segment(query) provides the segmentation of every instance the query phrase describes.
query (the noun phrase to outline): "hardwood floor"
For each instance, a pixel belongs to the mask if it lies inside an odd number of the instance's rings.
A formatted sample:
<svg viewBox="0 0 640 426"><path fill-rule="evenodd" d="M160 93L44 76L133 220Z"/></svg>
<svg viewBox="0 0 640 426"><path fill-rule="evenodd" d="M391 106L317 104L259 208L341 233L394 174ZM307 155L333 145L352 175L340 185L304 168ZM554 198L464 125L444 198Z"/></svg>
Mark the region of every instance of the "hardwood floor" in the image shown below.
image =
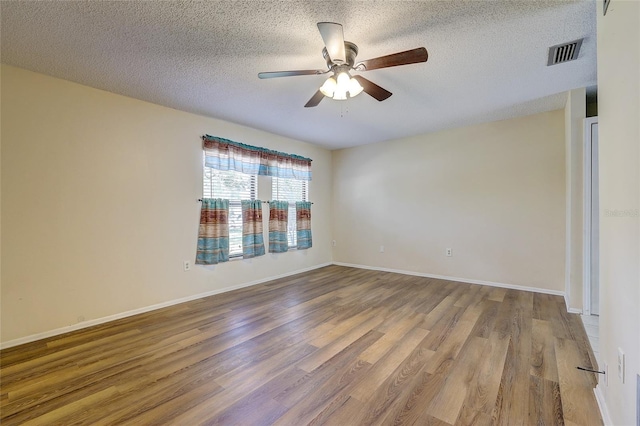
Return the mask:
<svg viewBox="0 0 640 426"><path fill-rule="evenodd" d="M0 355L0 401L2 425L149 424L301 425L306 424L354 425L368 424L473 425L602 425L592 389L596 379L593 374L577 370L576 366L595 367L580 316L567 313L562 297L388 273L332 266L302 274L166 308L2 351Z"/></svg>

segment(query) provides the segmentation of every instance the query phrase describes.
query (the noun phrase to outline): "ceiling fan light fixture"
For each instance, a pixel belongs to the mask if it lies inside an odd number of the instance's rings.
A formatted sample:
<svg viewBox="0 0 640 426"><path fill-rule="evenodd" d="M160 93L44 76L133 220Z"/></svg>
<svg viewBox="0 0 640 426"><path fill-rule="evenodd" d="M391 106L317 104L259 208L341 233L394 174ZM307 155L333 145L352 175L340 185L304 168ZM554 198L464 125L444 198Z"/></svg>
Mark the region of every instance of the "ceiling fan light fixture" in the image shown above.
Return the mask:
<svg viewBox="0 0 640 426"><path fill-rule="evenodd" d="M349 97L355 97L364 90L358 81L350 76L348 72L341 71L334 77L329 77L319 89L324 96L329 97L335 100L345 100Z"/></svg>
<svg viewBox="0 0 640 426"><path fill-rule="evenodd" d="M320 88L319 90L320 90L322 94L328 97L333 97L337 87L337 83L335 79L333 77L329 77L325 82Z"/></svg>
<svg viewBox="0 0 640 426"><path fill-rule="evenodd" d="M350 77L348 73L343 71L344 72L340 72L337 76L337 84L340 90L346 91L348 90L348 86L350 79Z"/></svg>
<svg viewBox="0 0 640 426"><path fill-rule="evenodd" d="M350 97L354 97L361 93L363 91L363 87L360 84L357 79L353 78L351 78L349 82L349 90Z"/></svg>
<svg viewBox="0 0 640 426"><path fill-rule="evenodd" d="M339 86L334 93L334 94L332 98L335 100L346 100L347 98L347 91L345 90L341 90Z"/></svg>
<svg viewBox="0 0 640 426"><path fill-rule="evenodd" d="M350 87L349 84L351 79L348 73L343 71L338 74L336 79L337 83L337 86L334 93L333 98L335 100L347 100L347 93Z"/></svg>

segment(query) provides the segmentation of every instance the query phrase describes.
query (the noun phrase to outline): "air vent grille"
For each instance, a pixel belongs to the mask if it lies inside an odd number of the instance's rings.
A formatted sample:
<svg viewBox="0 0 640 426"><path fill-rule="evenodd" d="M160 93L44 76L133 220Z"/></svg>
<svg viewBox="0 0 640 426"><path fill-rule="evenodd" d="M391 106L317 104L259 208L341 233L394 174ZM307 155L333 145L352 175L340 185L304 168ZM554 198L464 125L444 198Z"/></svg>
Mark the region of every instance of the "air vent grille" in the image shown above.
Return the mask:
<svg viewBox="0 0 640 426"><path fill-rule="evenodd" d="M549 48L548 59L547 65L549 66L567 62L572 61L578 58L579 53L583 40L584 39L580 39L571 42L553 46Z"/></svg>

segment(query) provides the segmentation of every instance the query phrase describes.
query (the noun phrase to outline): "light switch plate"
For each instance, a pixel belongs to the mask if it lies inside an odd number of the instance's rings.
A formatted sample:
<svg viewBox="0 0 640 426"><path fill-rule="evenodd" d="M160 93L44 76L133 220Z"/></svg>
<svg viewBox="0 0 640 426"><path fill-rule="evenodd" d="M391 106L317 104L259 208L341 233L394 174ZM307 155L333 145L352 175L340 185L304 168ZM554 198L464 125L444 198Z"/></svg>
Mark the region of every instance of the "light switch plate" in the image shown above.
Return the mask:
<svg viewBox="0 0 640 426"><path fill-rule="evenodd" d="M617 369L618 373L618 377L623 385L625 382L625 354L621 348L618 348Z"/></svg>

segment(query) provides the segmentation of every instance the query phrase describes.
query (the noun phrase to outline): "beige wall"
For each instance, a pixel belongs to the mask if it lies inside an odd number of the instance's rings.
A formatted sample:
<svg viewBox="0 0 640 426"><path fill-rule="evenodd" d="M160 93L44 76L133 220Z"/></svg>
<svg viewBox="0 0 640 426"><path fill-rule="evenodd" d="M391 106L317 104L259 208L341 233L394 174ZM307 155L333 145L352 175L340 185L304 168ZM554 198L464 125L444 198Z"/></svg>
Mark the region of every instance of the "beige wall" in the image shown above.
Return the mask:
<svg viewBox="0 0 640 426"><path fill-rule="evenodd" d="M610 372L608 386L598 385L603 393L614 425L634 425L636 422L636 379L636 375L640 373L640 220L638 213L640 207L640 1L621 1L611 2L606 16L602 16L602 2L598 0L598 81L600 188L600 353ZM627 368L624 385L617 375L617 351L619 347L625 352ZM623 212L618 215L608 215L606 210Z"/></svg>
<svg viewBox="0 0 640 426"><path fill-rule="evenodd" d="M568 91L565 109L565 145L566 223L565 228L566 232L565 271L565 291L568 302L568 307L574 310L581 311L583 307L583 243L584 211L583 200L584 188L583 184L584 180L584 120L586 116L586 90L582 88Z"/></svg>
<svg viewBox="0 0 640 426"><path fill-rule="evenodd" d="M228 288L328 263L333 261L534 288L556 292L565 291L565 142L563 110L333 152L239 125L181 112L8 66L2 66L2 246L2 343L154 305ZM182 272L182 260L194 259L201 186L201 136L205 133L314 158L310 195L313 202L314 249L264 257ZM260 178L259 198L270 199L270 178ZM453 248L453 258L443 255L446 247ZM338 241L332 256L331 239ZM362 209L365 203L371 204L365 215Z"/></svg>
<svg viewBox="0 0 640 426"><path fill-rule="evenodd" d="M333 261L543 289L564 292L565 242L565 151L563 110L526 117L485 124L337 151L333 154L333 236L337 243ZM454 257L445 257L445 248L452 248ZM378 251L381 245L385 248L384 254Z"/></svg>
<svg viewBox="0 0 640 426"><path fill-rule="evenodd" d="M239 285L331 262L330 229L331 152L308 144L226 122L182 112L8 66L2 66L2 178L2 245L1 298L2 342L8 341L169 301ZM231 262L213 267L196 266L189 272L182 272L182 260L194 260L200 207L196 200L202 195L202 153L200 136L205 133L312 158L314 179L310 185L310 198L313 203L313 223L314 247L309 250ZM267 200L271 192L263 185L259 195ZM269 183L269 178L260 180L260 184Z"/></svg>

